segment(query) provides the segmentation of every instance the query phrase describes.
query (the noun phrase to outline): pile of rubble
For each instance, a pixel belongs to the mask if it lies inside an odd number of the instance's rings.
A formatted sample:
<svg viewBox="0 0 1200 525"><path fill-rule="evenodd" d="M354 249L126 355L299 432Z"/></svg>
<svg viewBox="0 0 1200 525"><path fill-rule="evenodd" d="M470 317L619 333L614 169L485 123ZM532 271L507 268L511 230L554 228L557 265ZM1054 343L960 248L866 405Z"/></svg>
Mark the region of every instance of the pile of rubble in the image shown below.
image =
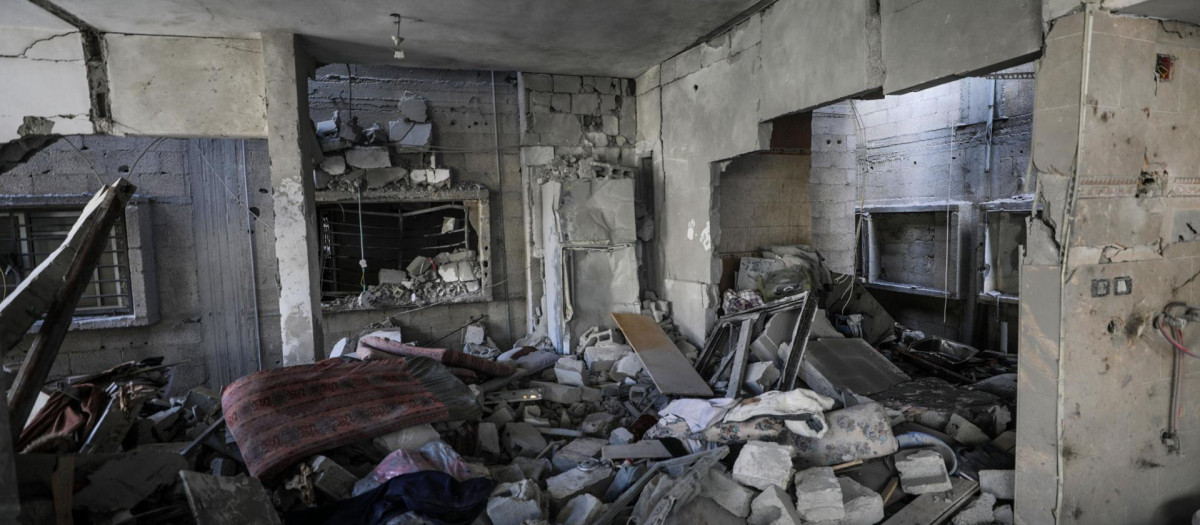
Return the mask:
<svg viewBox="0 0 1200 525"><path fill-rule="evenodd" d="M316 167L314 177L317 190L352 191L364 189L401 188L441 189L451 187L450 169L436 167L434 156L430 154L430 165L414 166L396 165L393 161L393 152L425 152L429 150L432 136L432 122L428 121L426 102L412 95L398 104L399 118L389 122L386 129L378 122L364 129L353 116L344 120L339 112L335 111L332 119L316 123L316 134L321 153L315 161Z"/></svg>
<svg viewBox="0 0 1200 525"><path fill-rule="evenodd" d="M366 290L357 296L347 296L328 302L323 305L334 310L354 308L372 308L406 306L422 306L435 303L450 303L477 299L482 290L482 270L477 253L473 250L460 249L453 252L443 252L433 257L416 257L404 270L394 269L380 269L379 274L379 284L368 286Z"/></svg>

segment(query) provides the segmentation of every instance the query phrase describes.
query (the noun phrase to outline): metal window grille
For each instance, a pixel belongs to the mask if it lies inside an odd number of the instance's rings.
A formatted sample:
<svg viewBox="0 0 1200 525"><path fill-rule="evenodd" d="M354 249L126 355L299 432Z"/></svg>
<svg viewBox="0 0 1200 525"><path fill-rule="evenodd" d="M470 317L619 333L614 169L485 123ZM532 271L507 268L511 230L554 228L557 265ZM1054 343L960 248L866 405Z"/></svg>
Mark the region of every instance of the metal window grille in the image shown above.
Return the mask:
<svg viewBox="0 0 1200 525"><path fill-rule="evenodd" d="M54 208L4 209L0 211L0 295L5 298L44 261L65 239L82 212L81 208ZM127 238L124 219L120 217L113 227L96 268L76 307L75 316L83 317L127 315L133 313Z"/></svg>
<svg viewBox="0 0 1200 525"><path fill-rule="evenodd" d="M377 285L379 269L404 269L417 257L433 257L442 252L452 252L458 249L478 250L478 234L471 226L471 207L462 201L444 201L440 202L364 203L360 206L355 202L318 204L322 294L325 300L361 293L364 285ZM358 262L362 257L368 261L365 278Z"/></svg>

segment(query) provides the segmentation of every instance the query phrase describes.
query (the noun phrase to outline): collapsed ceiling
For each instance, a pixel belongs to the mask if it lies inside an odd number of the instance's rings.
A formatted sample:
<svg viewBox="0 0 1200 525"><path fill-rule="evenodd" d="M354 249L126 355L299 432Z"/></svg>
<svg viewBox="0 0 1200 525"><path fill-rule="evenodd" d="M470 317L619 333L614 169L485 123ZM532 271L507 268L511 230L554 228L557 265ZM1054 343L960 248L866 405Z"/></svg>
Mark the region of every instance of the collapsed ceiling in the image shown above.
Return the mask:
<svg viewBox="0 0 1200 525"><path fill-rule="evenodd" d="M310 52L319 62L392 63L392 36L397 32L390 13L402 14L401 32L406 66L461 69L488 69L612 76L632 78L683 49L753 5L756 0L691 0L684 5L670 0L443 0L438 2L381 0L50 0L55 4L104 32L203 37L255 37L258 32L278 30L301 34Z"/></svg>

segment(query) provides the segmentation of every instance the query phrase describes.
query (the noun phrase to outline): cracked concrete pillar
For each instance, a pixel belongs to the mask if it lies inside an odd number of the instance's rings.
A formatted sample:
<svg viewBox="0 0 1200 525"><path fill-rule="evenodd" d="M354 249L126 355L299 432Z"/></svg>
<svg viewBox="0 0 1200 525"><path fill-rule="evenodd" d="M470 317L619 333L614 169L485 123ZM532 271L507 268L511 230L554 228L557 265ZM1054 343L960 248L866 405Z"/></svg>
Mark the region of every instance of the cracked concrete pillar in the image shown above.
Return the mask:
<svg viewBox="0 0 1200 525"><path fill-rule="evenodd" d="M282 335L282 364L286 366L310 363L324 356L320 296L320 283L312 157L315 139L310 126L307 92L307 80L313 68L312 60L298 43L296 35L285 32L262 33L262 53L267 111L268 143L275 218L275 244L280 284L279 310Z"/></svg>

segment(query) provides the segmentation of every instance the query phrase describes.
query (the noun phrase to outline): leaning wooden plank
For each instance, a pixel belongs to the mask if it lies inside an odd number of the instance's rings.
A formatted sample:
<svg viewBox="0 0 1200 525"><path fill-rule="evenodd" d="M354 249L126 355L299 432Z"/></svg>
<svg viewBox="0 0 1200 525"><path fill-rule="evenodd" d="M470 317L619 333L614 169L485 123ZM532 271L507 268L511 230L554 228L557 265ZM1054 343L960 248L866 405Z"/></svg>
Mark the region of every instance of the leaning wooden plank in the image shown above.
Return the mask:
<svg viewBox="0 0 1200 525"><path fill-rule="evenodd" d="M22 422L27 420L41 388L45 382L72 320L75 308L94 271L114 223L123 215L125 206L136 188L123 178L102 189L89 203L61 246L44 262L0 306L0 331L6 339L24 334L43 312L40 307L46 294L53 296L45 310L45 320L37 332L8 395L11 421ZM11 429L15 438L21 431L21 425L13 424ZM61 263L67 265L64 272L60 267Z"/></svg>
<svg viewBox="0 0 1200 525"><path fill-rule="evenodd" d="M613 318L637 354L657 387L662 394L669 395L712 397L713 392L654 319L646 315L623 313L611 313Z"/></svg>
<svg viewBox="0 0 1200 525"><path fill-rule="evenodd" d="M184 484L183 488L197 525L272 525L281 523L266 491L257 479L245 476L231 477L221 477L186 470L178 472Z"/></svg>
<svg viewBox="0 0 1200 525"><path fill-rule="evenodd" d="M947 521L979 490L978 482L956 478L951 478L952 486L951 490L944 492L922 494L886 521L883 525L937 525Z"/></svg>

